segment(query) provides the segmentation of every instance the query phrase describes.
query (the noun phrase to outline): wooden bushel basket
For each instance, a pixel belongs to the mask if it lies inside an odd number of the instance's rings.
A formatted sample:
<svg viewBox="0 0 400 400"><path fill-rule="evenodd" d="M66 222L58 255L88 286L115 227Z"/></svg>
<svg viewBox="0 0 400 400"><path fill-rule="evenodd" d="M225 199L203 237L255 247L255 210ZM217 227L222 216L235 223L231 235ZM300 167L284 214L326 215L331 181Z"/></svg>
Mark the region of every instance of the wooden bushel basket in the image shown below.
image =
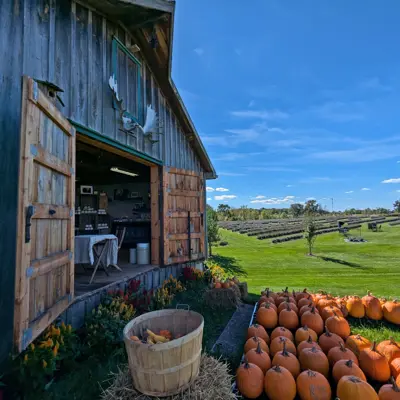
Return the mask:
<svg viewBox="0 0 400 400"><path fill-rule="evenodd" d="M172 396L189 387L198 376L201 358L204 320L201 314L192 311L179 309L167 309L144 314L129 322L124 329L124 339L129 365L134 387L143 394L160 397ZM151 345L131 340L131 336L143 337L147 328L156 333L163 329L170 330L173 336L180 334L184 336L169 342Z"/></svg>

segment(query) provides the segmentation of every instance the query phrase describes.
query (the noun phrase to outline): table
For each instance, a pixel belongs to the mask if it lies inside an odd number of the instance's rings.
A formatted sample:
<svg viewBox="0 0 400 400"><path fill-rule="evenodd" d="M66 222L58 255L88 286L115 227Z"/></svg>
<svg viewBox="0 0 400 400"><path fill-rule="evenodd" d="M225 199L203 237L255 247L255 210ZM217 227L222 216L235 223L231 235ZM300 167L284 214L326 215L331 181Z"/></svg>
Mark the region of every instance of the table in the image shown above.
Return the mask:
<svg viewBox="0 0 400 400"><path fill-rule="evenodd" d="M87 235L75 236L75 264L87 264L94 265L94 271L88 284L92 283L92 282L100 264L107 275L109 275L107 268L111 265L121 271L121 269L117 266L118 256L118 238L114 235L106 234L108 235Z"/></svg>

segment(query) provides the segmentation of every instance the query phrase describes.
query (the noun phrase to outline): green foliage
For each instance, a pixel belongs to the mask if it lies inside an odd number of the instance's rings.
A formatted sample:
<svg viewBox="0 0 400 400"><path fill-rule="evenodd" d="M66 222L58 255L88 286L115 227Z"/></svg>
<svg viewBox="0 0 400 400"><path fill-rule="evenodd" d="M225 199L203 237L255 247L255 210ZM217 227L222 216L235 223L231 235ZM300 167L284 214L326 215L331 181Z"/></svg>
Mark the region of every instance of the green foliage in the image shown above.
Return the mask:
<svg viewBox="0 0 400 400"><path fill-rule="evenodd" d="M291 213L294 218L300 217L304 212L304 205L299 203L293 203L295 204L291 204L290 209Z"/></svg>
<svg viewBox="0 0 400 400"><path fill-rule="evenodd" d="M212 245L215 245L220 239L219 232L219 228L218 224L217 215L213 208L208 205L207 206L207 233L209 248L209 253L211 256L212 252Z"/></svg>
<svg viewBox="0 0 400 400"><path fill-rule="evenodd" d="M172 302L176 294L185 291L185 288L180 281L175 278L174 279L171 274L170 278L163 283L162 287L156 290L152 299L151 310L158 310L163 309L169 306Z"/></svg>
<svg viewBox="0 0 400 400"><path fill-rule="evenodd" d="M307 243L308 251L308 255L312 255L313 248L317 237L317 233L318 227L314 218L311 214L305 219L304 236L304 237Z"/></svg>
<svg viewBox="0 0 400 400"><path fill-rule="evenodd" d="M393 204L394 210L399 213L400 213L400 200L396 200Z"/></svg>

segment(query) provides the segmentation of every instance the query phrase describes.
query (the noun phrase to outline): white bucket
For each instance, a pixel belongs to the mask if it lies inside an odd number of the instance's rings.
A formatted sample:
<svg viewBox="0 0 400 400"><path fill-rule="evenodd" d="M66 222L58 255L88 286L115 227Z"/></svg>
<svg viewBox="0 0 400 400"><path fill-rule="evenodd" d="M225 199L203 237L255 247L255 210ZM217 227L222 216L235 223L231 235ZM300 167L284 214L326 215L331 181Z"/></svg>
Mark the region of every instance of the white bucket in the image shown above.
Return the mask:
<svg viewBox="0 0 400 400"><path fill-rule="evenodd" d="M136 249L132 248L131 250L130 248L130 264L136 264L137 260L137 254Z"/></svg>
<svg viewBox="0 0 400 400"><path fill-rule="evenodd" d="M150 264L150 248L149 243L138 243L137 246L137 263L140 265L146 265Z"/></svg>

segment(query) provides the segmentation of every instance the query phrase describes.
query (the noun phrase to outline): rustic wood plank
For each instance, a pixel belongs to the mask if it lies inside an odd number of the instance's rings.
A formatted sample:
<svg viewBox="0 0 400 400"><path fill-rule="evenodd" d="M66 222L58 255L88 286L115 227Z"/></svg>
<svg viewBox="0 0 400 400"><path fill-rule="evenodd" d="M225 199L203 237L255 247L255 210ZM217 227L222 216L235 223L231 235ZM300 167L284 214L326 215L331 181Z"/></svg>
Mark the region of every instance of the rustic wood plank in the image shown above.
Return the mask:
<svg viewBox="0 0 400 400"><path fill-rule="evenodd" d="M68 206L63 206L50 204L32 203L35 208L35 212L32 219L41 219L60 220L71 219L71 208ZM54 210L54 215L53 213Z"/></svg>
<svg viewBox="0 0 400 400"><path fill-rule="evenodd" d="M52 255L32 262L31 267L33 270L31 277L35 278L38 276L44 275L50 272L53 268L57 268L67 264L71 261L70 251L66 251L61 253Z"/></svg>
<svg viewBox="0 0 400 400"><path fill-rule="evenodd" d="M198 177L198 172L194 172L196 171L181 169L183 168L169 167L170 173L171 173L179 175L188 176Z"/></svg>
<svg viewBox="0 0 400 400"><path fill-rule="evenodd" d="M163 177L162 181L163 189L163 242L163 252L164 264L167 265L169 264L169 255L170 255L168 235L169 233L169 225L170 219L166 217L168 212L168 200L169 174L167 168L163 167Z"/></svg>
<svg viewBox="0 0 400 400"><path fill-rule="evenodd" d="M160 226L159 203L159 191L160 187L159 172L159 167L155 166L150 169L151 184L150 182L151 188L150 187L151 193L151 261L152 265L159 265L160 261L159 259L160 253Z"/></svg>
<svg viewBox="0 0 400 400"><path fill-rule="evenodd" d="M180 189L171 189L169 193L170 196L174 196L191 197L199 197L201 196L201 192L197 191Z"/></svg>
<svg viewBox="0 0 400 400"><path fill-rule="evenodd" d="M33 151L37 153L34 157L34 160L38 163L62 174L66 176L71 176L71 169L70 165L54 155L48 152L46 149L39 145L36 145Z"/></svg>
<svg viewBox="0 0 400 400"><path fill-rule="evenodd" d="M187 218L188 216L188 211L182 211L178 212L170 212L168 213L168 217L175 218ZM199 212L192 212L191 210L190 214L192 218L196 217L200 217L201 215L201 213Z"/></svg>
<svg viewBox="0 0 400 400"><path fill-rule="evenodd" d="M170 241L175 240L187 240L189 237L189 232L186 232L184 233L170 234L169 233L168 238ZM202 234L200 233L190 233L190 238L193 239L200 239ZM187 225L187 220L186 222L186 227Z"/></svg>

